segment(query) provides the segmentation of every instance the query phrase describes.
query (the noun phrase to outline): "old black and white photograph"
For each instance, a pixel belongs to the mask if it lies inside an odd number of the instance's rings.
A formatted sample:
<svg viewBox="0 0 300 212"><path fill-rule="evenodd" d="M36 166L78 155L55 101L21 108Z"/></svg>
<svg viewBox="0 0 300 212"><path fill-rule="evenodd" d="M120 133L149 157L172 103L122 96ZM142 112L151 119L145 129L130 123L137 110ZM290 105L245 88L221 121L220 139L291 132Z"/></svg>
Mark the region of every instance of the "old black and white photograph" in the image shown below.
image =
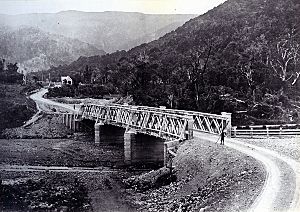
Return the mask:
<svg viewBox="0 0 300 212"><path fill-rule="evenodd" d="M300 212L300 0L0 0L0 211L7 212L39 211L68 212L260 212Z"/></svg>

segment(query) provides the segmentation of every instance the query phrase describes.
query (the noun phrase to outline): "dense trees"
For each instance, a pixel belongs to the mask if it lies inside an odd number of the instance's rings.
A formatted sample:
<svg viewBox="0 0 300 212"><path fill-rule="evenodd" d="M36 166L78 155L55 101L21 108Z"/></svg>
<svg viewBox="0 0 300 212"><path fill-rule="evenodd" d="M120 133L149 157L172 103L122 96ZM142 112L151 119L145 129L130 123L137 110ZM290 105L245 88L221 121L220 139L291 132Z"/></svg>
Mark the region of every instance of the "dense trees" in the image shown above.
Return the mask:
<svg viewBox="0 0 300 212"><path fill-rule="evenodd" d="M0 58L0 83L21 83L23 79L23 75L17 72L18 70L18 68L17 63L12 63L8 62L8 64L5 59Z"/></svg>
<svg viewBox="0 0 300 212"><path fill-rule="evenodd" d="M73 97L84 98L88 97L97 98L103 98L104 95L106 95L110 94L110 92L107 88L106 86L97 85L97 84L91 85L93 84L89 84L87 85L78 85L77 87L70 85L63 85L62 87L58 87L50 88L48 92L48 97Z"/></svg>

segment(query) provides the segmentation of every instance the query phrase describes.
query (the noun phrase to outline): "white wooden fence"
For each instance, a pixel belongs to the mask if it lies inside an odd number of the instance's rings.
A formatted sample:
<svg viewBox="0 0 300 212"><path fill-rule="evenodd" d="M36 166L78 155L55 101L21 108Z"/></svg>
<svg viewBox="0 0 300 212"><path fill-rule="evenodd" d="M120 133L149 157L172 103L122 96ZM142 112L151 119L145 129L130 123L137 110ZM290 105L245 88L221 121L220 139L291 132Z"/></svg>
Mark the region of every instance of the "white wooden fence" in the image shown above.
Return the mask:
<svg viewBox="0 0 300 212"><path fill-rule="evenodd" d="M245 126L236 126L232 127L232 137L262 138L275 137L291 137L300 136L300 125L294 124L288 124L284 125L265 125Z"/></svg>

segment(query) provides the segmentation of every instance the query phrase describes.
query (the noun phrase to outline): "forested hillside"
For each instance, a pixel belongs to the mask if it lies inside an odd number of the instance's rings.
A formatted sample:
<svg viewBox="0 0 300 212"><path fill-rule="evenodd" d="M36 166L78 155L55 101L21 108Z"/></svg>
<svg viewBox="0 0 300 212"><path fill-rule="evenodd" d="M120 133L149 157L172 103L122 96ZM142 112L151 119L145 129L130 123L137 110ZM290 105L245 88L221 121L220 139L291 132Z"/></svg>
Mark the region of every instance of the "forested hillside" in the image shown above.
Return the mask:
<svg viewBox="0 0 300 212"><path fill-rule="evenodd" d="M80 71L89 70L93 72L91 76L94 83L103 84L114 88L116 92L126 95L132 95L136 104L154 106L165 105L170 108L190 109L194 110L217 113L224 111L233 112L236 125L241 121L245 124L258 123L269 123L298 122L300 103L299 91L300 61L300 31L300 4L299 0L228 0L227 2L201 16L191 20L174 31L155 41L137 47L127 52L123 51L100 57L82 57L70 65L51 69L52 74L69 73L80 78Z"/></svg>
<svg viewBox="0 0 300 212"><path fill-rule="evenodd" d="M18 62L20 71L30 72L35 71L46 70L53 66L56 66L64 64L68 64L82 56L102 55L106 53L87 43L82 42L78 40L69 38L59 35L47 33L36 28L30 27L23 27L16 29L9 27L0 27L0 56L10 61Z"/></svg>

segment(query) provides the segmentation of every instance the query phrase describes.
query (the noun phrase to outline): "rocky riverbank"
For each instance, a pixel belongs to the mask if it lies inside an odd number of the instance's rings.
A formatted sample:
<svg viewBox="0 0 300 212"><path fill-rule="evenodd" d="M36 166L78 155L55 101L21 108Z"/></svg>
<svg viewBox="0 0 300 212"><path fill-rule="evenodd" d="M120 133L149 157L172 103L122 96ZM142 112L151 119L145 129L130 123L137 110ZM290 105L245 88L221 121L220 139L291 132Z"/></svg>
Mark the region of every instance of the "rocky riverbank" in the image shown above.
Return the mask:
<svg viewBox="0 0 300 212"><path fill-rule="evenodd" d="M52 114L41 112L41 113L37 120L31 124L26 126L16 127L18 128L7 129L3 131L2 135L4 138L11 139L41 138L45 139L72 138L74 133L72 131L62 124L61 116L57 114Z"/></svg>

